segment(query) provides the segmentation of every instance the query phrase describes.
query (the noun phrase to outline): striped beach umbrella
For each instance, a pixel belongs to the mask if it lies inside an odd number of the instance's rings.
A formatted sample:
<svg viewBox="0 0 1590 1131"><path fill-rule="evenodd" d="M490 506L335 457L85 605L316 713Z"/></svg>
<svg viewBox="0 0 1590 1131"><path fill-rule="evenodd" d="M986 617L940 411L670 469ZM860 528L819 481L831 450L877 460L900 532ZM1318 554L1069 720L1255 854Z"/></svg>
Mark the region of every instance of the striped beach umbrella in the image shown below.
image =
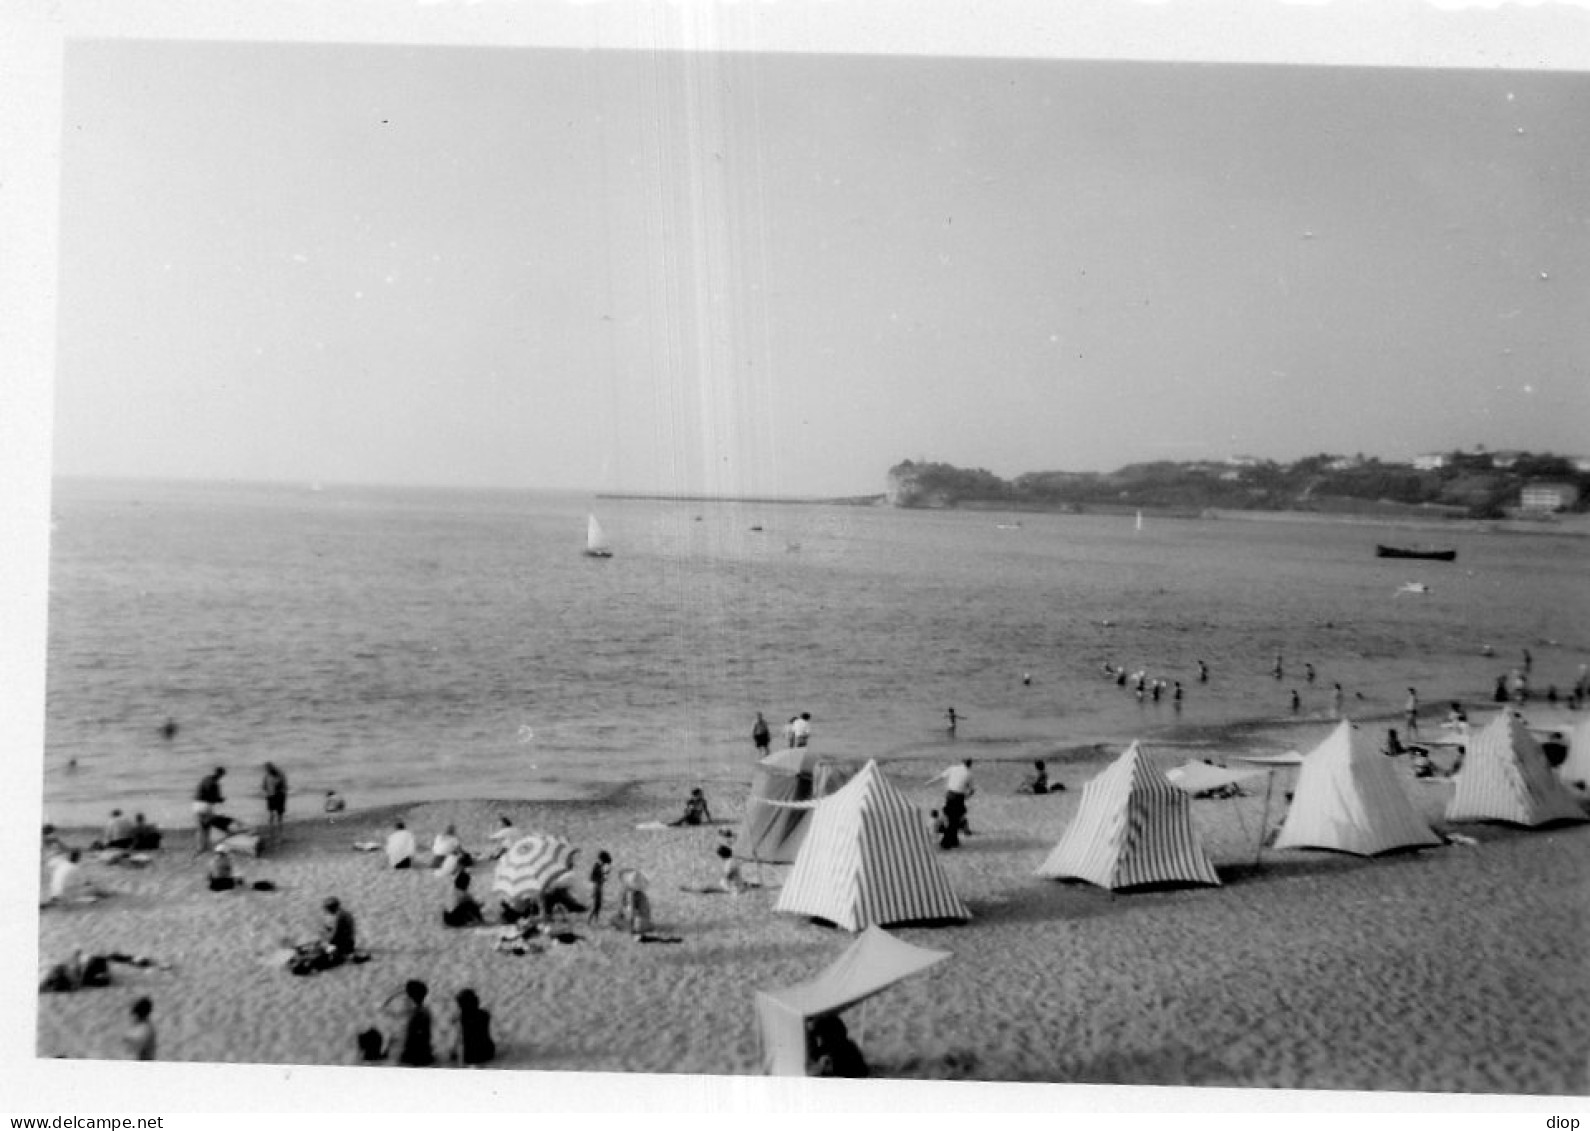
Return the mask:
<svg viewBox="0 0 1590 1131"><path fill-rule="evenodd" d="M538 895L559 878L572 871L575 848L560 838L536 834L521 838L512 844L496 865L493 890L511 899L529 895Z"/></svg>

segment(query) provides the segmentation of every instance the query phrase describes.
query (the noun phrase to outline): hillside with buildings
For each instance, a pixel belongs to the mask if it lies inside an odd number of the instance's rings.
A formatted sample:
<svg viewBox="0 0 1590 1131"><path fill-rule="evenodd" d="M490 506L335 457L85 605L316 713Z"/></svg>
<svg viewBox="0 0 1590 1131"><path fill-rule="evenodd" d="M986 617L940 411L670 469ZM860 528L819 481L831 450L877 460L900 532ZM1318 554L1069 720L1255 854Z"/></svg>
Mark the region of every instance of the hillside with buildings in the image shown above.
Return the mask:
<svg viewBox="0 0 1590 1131"><path fill-rule="evenodd" d="M1289 463L1238 456L1225 461L1155 462L1129 465L1112 472L1030 472L1007 481L983 469L963 469L945 463L904 461L889 470L886 499L891 506L926 508L977 507L1082 511L1105 511L1147 508L1195 514L1208 510L1316 511L1325 513L1494 519L1582 513L1590 506L1590 458L1480 450L1425 454L1405 464L1370 457L1318 454Z"/></svg>

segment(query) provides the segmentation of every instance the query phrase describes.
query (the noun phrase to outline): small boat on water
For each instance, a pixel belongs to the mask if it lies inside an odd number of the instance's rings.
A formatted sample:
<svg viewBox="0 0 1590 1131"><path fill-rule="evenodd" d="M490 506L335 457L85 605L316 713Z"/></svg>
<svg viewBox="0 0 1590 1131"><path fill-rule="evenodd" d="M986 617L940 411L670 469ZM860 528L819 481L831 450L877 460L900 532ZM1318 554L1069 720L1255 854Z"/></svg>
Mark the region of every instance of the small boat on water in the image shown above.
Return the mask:
<svg viewBox="0 0 1590 1131"><path fill-rule="evenodd" d="M588 518L587 539L586 547L584 552L586 556L597 558L611 558L613 554L600 525L594 514L589 514Z"/></svg>
<svg viewBox="0 0 1590 1131"><path fill-rule="evenodd" d="M1456 557L1456 549L1440 549L1420 547L1400 547L1377 544L1375 556L1385 558L1448 561L1453 561Z"/></svg>

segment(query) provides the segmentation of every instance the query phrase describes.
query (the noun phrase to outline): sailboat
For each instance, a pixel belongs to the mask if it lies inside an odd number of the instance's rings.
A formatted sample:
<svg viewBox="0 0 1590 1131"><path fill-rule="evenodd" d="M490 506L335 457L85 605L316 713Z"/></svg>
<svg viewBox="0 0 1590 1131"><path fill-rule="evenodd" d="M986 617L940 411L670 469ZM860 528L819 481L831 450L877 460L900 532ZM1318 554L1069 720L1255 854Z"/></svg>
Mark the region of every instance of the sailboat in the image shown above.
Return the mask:
<svg viewBox="0 0 1590 1131"><path fill-rule="evenodd" d="M587 540L586 547L584 552L586 556L598 558L609 558L613 555L599 523L594 514L588 514Z"/></svg>
<svg viewBox="0 0 1590 1131"><path fill-rule="evenodd" d="M1139 532L1143 530L1143 518L1142 511L1139 509L1136 513L1135 524L1135 530Z"/></svg>

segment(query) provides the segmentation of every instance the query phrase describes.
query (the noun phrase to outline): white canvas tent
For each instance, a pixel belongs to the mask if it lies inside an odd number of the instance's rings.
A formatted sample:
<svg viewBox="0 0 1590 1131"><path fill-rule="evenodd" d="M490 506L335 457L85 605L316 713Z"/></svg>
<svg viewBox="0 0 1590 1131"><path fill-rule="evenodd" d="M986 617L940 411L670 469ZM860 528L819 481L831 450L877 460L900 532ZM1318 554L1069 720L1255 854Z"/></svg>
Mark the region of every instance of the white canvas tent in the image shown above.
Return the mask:
<svg viewBox="0 0 1590 1131"><path fill-rule="evenodd" d="M1472 737L1456 779L1454 793L1445 813L1448 821L1497 820L1535 827L1556 820L1586 820L1578 801L1552 770L1543 751L1520 717L1504 710Z"/></svg>
<svg viewBox="0 0 1590 1131"><path fill-rule="evenodd" d="M1380 753L1366 732L1344 719L1303 761L1287 815L1275 843L1276 848L1317 848L1373 856L1399 848L1440 845L1441 841L1414 808L1399 780L1391 759Z"/></svg>
<svg viewBox="0 0 1590 1131"><path fill-rule="evenodd" d="M755 993L763 1069L767 1074L804 1076L807 1064L806 1023L811 1018L841 1011L860 1003L905 978L922 971L951 956L949 952L921 948L895 938L877 926L870 926L828 967L810 981L783 988Z"/></svg>
<svg viewBox="0 0 1590 1131"><path fill-rule="evenodd" d="M1562 764L1557 767L1558 777L1568 788L1580 796L1590 795L1590 718L1581 721L1568 732L1568 753Z"/></svg>
<svg viewBox="0 0 1590 1131"><path fill-rule="evenodd" d="M1135 742L1113 763L1084 786L1077 814L1052 852L1035 874L1056 879L1081 879L1112 890L1161 883L1220 884L1192 824L1190 794L1174 786Z"/></svg>
<svg viewBox="0 0 1590 1131"><path fill-rule="evenodd" d="M790 875L781 891L775 909L824 919L854 932L870 925L970 918L970 913L949 882L930 839L926 817L891 784L876 761L869 761L847 784L818 803Z"/></svg>

